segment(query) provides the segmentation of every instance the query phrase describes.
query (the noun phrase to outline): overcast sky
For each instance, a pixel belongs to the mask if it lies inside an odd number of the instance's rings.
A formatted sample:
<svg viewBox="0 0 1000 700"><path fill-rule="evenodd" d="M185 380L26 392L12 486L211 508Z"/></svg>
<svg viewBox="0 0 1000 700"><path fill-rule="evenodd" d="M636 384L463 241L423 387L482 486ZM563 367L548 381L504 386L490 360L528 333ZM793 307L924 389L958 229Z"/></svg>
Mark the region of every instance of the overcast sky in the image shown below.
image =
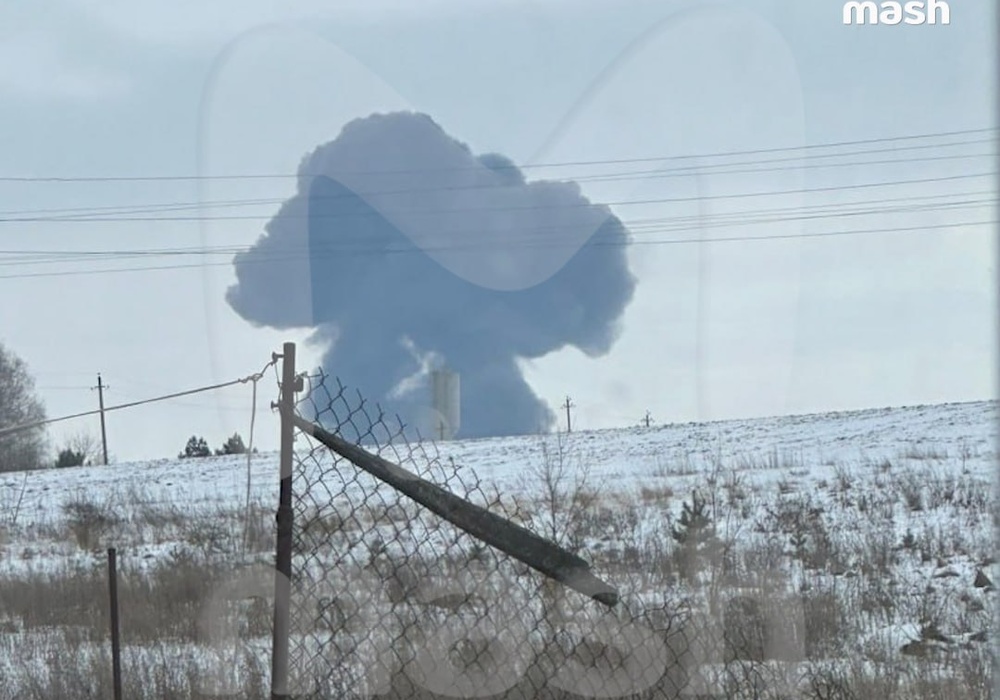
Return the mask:
<svg viewBox="0 0 1000 700"><path fill-rule="evenodd" d="M293 12L259 0L218 0L213 3L41 0L0 7L0 210L0 341L29 364L51 417L96 408L96 373L109 384L109 405L235 379L257 371L287 339L300 343L300 367L318 364L327 347L304 344L315 329L255 327L232 309L225 293L236 281L231 255L130 255L99 259L95 252L252 246L297 184L293 176L306 154L337 138L345 124L374 113L410 110L429 115L447 135L479 153L500 153L524 168L525 177L577 180L583 197L608 207L633 235L627 261L637 282L609 352L593 358L571 345L521 365L532 391L553 408L571 395L576 429L636 425L648 409L657 423L984 399L995 397L995 56L993 2L953 1L950 26L844 27L839 0L742 0L732 3L551 1L299 2ZM232 432L249 433L251 388L242 386L108 415L109 449L118 460L174 456L195 432L217 446ZM275 449L279 430L267 406L277 397L273 375L259 387L257 437L261 449ZM99 428L95 418L52 426L53 439ZM89 209L95 221L53 221L67 210ZM263 199L263 204L209 208L209 202ZM36 255L40 251L87 251L86 259ZM284 175L276 178L223 179L246 174ZM151 176L199 176L194 179L134 179Z"/></svg>

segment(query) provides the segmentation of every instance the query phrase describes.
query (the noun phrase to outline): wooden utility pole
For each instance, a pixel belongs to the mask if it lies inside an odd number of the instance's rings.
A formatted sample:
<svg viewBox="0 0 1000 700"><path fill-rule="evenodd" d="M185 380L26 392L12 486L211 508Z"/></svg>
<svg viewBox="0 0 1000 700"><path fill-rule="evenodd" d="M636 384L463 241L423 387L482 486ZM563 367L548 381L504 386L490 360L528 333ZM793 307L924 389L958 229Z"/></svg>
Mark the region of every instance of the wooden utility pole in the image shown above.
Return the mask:
<svg viewBox="0 0 1000 700"><path fill-rule="evenodd" d="M103 384L101 375L98 372L98 377L97 386L91 388L98 390L99 399L100 417L103 460L104 465L108 465L108 454L106 434L105 413L103 397L103 393L104 389L111 388L107 385Z"/></svg>
<svg viewBox="0 0 1000 700"><path fill-rule="evenodd" d="M571 400L569 396L567 396L565 402L562 406L566 410L567 433L572 432L571 425L571 408L575 407L575 405L571 403Z"/></svg>
<svg viewBox="0 0 1000 700"><path fill-rule="evenodd" d="M643 422L646 428L650 427L652 420L650 412L647 410L642 422Z"/></svg>

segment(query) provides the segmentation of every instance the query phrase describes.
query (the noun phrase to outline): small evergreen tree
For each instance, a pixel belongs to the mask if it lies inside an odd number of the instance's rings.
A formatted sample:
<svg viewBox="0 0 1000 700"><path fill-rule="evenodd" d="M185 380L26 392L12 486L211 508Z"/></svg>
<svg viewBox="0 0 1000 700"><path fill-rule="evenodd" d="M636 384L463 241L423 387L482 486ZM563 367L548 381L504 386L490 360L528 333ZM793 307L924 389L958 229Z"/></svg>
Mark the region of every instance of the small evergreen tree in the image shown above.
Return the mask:
<svg viewBox="0 0 1000 700"><path fill-rule="evenodd" d="M226 455L232 455L245 454L247 450L242 438L238 433L234 433L223 445L221 449L215 451L216 456Z"/></svg>
<svg viewBox="0 0 1000 700"><path fill-rule="evenodd" d="M700 560L706 557L710 560L720 553L720 542L716 536L715 529L705 498L700 496L695 490L690 503L686 502L682 503L682 512L677 526L671 526L671 536L680 546L674 555L682 577L693 582L701 569Z"/></svg>
<svg viewBox="0 0 1000 700"><path fill-rule="evenodd" d="M75 451L70 448L65 448L59 452L55 465L56 468L65 468L85 465L86 455L80 451Z"/></svg>
<svg viewBox="0 0 1000 700"><path fill-rule="evenodd" d="M672 527L672 538L681 545L695 548L710 541L714 535L711 518L707 511L707 505L705 499L699 496L697 492L693 492L691 503L685 502L681 505L683 509L679 521L679 526Z"/></svg>
<svg viewBox="0 0 1000 700"><path fill-rule="evenodd" d="M207 443L203 437L196 436L192 436L188 441L184 451L177 456L182 459L187 458L198 458L210 456L212 453Z"/></svg>

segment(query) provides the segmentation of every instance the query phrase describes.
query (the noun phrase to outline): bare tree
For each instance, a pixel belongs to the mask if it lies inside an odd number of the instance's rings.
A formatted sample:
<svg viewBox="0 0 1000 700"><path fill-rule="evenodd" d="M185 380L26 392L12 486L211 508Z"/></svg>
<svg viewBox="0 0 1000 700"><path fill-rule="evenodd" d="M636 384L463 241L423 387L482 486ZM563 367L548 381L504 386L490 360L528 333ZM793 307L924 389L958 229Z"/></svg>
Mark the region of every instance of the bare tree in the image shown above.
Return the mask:
<svg viewBox="0 0 1000 700"><path fill-rule="evenodd" d="M101 441L95 436L85 431L79 431L66 439L59 451L56 463L56 467L66 467L86 465L91 466L103 462Z"/></svg>
<svg viewBox="0 0 1000 700"><path fill-rule="evenodd" d="M543 460L528 467L526 473L527 479L521 478L524 484L540 494L537 500L536 511L531 519L541 535L577 554L583 549L583 536L588 514L597 499L598 489L590 483L590 469L585 463L573 464L562 434L556 436L557 444L554 453L544 441L541 446Z"/></svg>
<svg viewBox="0 0 1000 700"><path fill-rule="evenodd" d="M26 363L0 344L0 431L6 428L45 420L46 416L44 406L35 393L34 379L29 373ZM46 449L46 434L43 425L0 437L0 471L13 471L39 468L43 465Z"/></svg>
<svg viewBox="0 0 1000 700"><path fill-rule="evenodd" d="M101 463L102 459L102 448L100 440L96 435L85 431L79 431L67 439L66 446L75 452L84 456L84 464L89 465L95 465Z"/></svg>

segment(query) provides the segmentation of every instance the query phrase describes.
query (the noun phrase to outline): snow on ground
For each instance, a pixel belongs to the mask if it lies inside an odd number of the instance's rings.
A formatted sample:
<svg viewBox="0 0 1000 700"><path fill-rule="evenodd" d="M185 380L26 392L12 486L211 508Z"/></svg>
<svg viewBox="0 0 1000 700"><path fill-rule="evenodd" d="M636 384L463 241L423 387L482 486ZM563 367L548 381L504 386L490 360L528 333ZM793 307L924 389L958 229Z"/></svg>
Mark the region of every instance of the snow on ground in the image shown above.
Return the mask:
<svg viewBox="0 0 1000 700"><path fill-rule="evenodd" d="M968 467L984 478L994 479L999 406L994 402L975 402L704 423L672 424L659 427L577 432L566 435L528 436L448 442L437 445L441 458L472 468L481 479L502 488L520 488L527 468L542 459L543 446L555 451L561 444L575 466L585 466L605 488L630 492L653 476L664 473L680 476L703 472L704 465L716 458L731 466L744 466L755 472L755 479L789 479L792 465L808 469L811 477L832 478L835 466L859 468L886 458L895 460L909 452L915 465L948 459L961 461L963 453L969 453ZM0 500L6 513L19 506L18 523L25 524L57 518L64 503L83 496L101 502L135 506L136 500L149 505L178 504L196 512L237 505L245 500L247 459L241 455L186 460L166 459L101 467L84 467L0 476ZM279 479L277 453L253 455L250 470L253 498L277 500Z"/></svg>
<svg viewBox="0 0 1000 700"><path fill-rule="evenodd" d="M738 554L739 565L724 572L731 593L738 593L754 567L779 567L793 591L836 599L826 660L891 665L976 651L992 620L992 584L1000 573L992 562L994 489L997 473L998 403L989 401L549 435L447 442L436 446L443 470L456 464L465 484L474 471L488 500L493 489L537 506L540 468L562 459L569 481L584 476L603 511L581 526L582 553L602 576L643 581L636 595L649 602L699 596L710 587L704 576L683 577L671 533L695 489L713 500L716 534ZM94 625L105 599L80 602L93 616L76 608L58 609L73 620L43 620L29 607L40 603L16 585L19 580L85 597L92 594L79 581L92 578L100 591L103 547L119 547L123 574L130 581L146 576L185 591L183 580L163 579L165 570L176 575L239 560L248 492L259 531L252 555L267 562L279 481L278 454L178 459L0 475L0 639L6 648L4 677L35 678L40 656L16 662L17 650L29 638L88 649L70 630ZM372 484L347 465L322 476L331 463L305 459L308 480L325 478L334 502L318 501L317 509L330 513L364 503ZM147 665L192 649L193 637L177 620L180 606L157 624L171 632L135 631L129 653L158 644ZM965 687L985 684L974 662L963 662L940 677L966 672ZM139 593L133 603L157 620L156 595ZM425 536L419 522L407 522L406 529L414 542ZM400 531L383 522L373 527L390 539ZM304 459L310 443L301 436L295 446ZM637 558L629 564L620 556L631 548ZM368 546L354 538L342 550ZM529 517L527 526L544 529L545 523ZM265 644L257 652L266 668ZM974 583L981 573L991 585Z"/></svg>

